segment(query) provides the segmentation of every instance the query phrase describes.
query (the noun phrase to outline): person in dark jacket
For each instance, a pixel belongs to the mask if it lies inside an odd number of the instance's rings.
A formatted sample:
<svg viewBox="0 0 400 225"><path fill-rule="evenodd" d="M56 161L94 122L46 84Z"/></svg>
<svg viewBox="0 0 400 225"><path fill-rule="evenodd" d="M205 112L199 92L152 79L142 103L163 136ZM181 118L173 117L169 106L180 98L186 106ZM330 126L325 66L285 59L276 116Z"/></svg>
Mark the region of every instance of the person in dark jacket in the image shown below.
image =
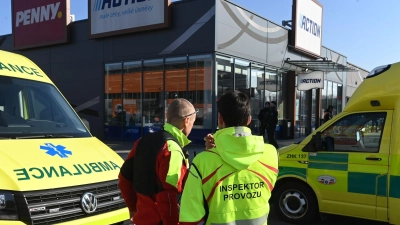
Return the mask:
<svg viewBox="0 0 400 225"><path fill-rule="evenodd" d="M269 115L267 119L267 132L268 140L269 144L273 145L277 150L279 147L275 139L275 132L278 121L278 113L276 107L276 103L275 101L271 101L270 104Z"/></svg>
<svg viewBox="0 0 400 225"><path fill-rule="evenodd" d="M323 120L324 123L331 119L333 117L332 113L333 109L332 105L329 105L327 109L324 111Z"/></svg>
<svg viewBox="0 0 400 225"><path fill-rule="evenodd" d="M267 128L267 123L269 116L270 107L270 103L269 102L265 102L264 108L261 109L258 115L258 118L260 122L260 128L259 130L260 136L265 136L265 131Z"/></svg>
<svg viewBox="0 0 400 225"><path fill-rule="evenodd" d="M184 99L176 99L168 106L167 119L168 123L166 123L161 131L149 134L136 141L132 149L121 168L119 176L119 187L123 198L130 212L132 223L138 225L177 225L179 222L179 205L177 196L182 193L187 174L188 163L186 159L188 156L183 153L182 148L190 143L187 137L191 131L198 112L188 100Z"/></svg>

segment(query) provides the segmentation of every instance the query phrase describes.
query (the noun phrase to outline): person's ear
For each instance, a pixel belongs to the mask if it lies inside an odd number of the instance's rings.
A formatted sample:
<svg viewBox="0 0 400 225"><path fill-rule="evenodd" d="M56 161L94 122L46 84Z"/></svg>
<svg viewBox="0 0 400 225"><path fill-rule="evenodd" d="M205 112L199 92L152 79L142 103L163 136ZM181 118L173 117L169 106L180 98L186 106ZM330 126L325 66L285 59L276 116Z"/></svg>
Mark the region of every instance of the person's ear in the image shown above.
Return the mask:
<svg viewBox="0 0 400 225"><path fill-rule="evenodd" d="M252 116L250 115L248 119L247 125L249 125L250 124L252 120Z"/></svg>
<svg viewBox="0 0 400 225"><path fill-rule="evenodd" d="M187 117L183 119L183 123L184 127L188 126L190 122L190 117Z"/></svg>
<svg viewBox="0 0 400 225"><path fill-rule="evenodd" d="M219 112L218 114L218 125L220 128L224 128L224 123L225 125L224 120L221 114Z"/></svg>

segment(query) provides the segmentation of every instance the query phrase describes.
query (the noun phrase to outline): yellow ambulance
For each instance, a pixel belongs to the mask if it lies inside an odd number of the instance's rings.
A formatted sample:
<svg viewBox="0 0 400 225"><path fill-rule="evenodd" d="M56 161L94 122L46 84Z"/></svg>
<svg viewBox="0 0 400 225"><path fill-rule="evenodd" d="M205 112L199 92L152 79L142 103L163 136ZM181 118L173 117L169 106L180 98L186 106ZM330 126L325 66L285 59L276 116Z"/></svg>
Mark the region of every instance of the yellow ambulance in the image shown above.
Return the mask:
<svg viewBox="0 0 400 225"><path fill-rule="evenodd" d="M400 154L400 63L377 67L371 71L349 100L343 112L321 126L301 142L279 149L280 159L279 176L273 194L273 202L275 210L280 217L288 222L307 224L321 213L342 215L386 222L400 225Z"/></svg>
<svg viewBox="0 0 400 225"><path fill-rule="evenodd" d="M49 224L107 224L122 223L129 218L129 214L118 187L118 174L123 162L121 157L96 138L91 135L87 128L59 91L41 69L26 57L0 50L0 225Z"/></svg>

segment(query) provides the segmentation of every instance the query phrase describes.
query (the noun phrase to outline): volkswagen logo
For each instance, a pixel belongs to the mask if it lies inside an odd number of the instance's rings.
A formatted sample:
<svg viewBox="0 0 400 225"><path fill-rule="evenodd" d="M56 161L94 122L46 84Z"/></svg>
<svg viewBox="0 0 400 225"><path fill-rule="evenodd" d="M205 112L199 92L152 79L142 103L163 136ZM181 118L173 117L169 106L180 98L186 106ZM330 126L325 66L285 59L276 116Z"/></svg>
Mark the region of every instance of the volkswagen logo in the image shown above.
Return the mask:
<svg viewBox="0 0 400 225"><path fill-rule="evenodd" d="M89 214L95 212L97 208L97 199L95 195L91 193L86 193L82 196L81 203L82 209L87 213Z"/></svg>

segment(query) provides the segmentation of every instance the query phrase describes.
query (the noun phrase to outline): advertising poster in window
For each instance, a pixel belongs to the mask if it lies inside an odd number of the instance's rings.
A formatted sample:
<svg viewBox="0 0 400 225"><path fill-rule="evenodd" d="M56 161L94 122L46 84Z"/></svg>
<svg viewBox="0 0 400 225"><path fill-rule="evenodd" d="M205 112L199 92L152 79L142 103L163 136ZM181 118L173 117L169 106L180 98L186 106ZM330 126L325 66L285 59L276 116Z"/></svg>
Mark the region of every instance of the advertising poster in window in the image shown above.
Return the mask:
<svg viewBox="0 0 400 225"><path fill-rule="evenodd" d="M257 78L258 83L257 84L257 90L264 90L264 89L271 92L275 92L280 91L280 87L281 87L278 83L277 79L265 79L265 82L263 78Z"/></svg>

